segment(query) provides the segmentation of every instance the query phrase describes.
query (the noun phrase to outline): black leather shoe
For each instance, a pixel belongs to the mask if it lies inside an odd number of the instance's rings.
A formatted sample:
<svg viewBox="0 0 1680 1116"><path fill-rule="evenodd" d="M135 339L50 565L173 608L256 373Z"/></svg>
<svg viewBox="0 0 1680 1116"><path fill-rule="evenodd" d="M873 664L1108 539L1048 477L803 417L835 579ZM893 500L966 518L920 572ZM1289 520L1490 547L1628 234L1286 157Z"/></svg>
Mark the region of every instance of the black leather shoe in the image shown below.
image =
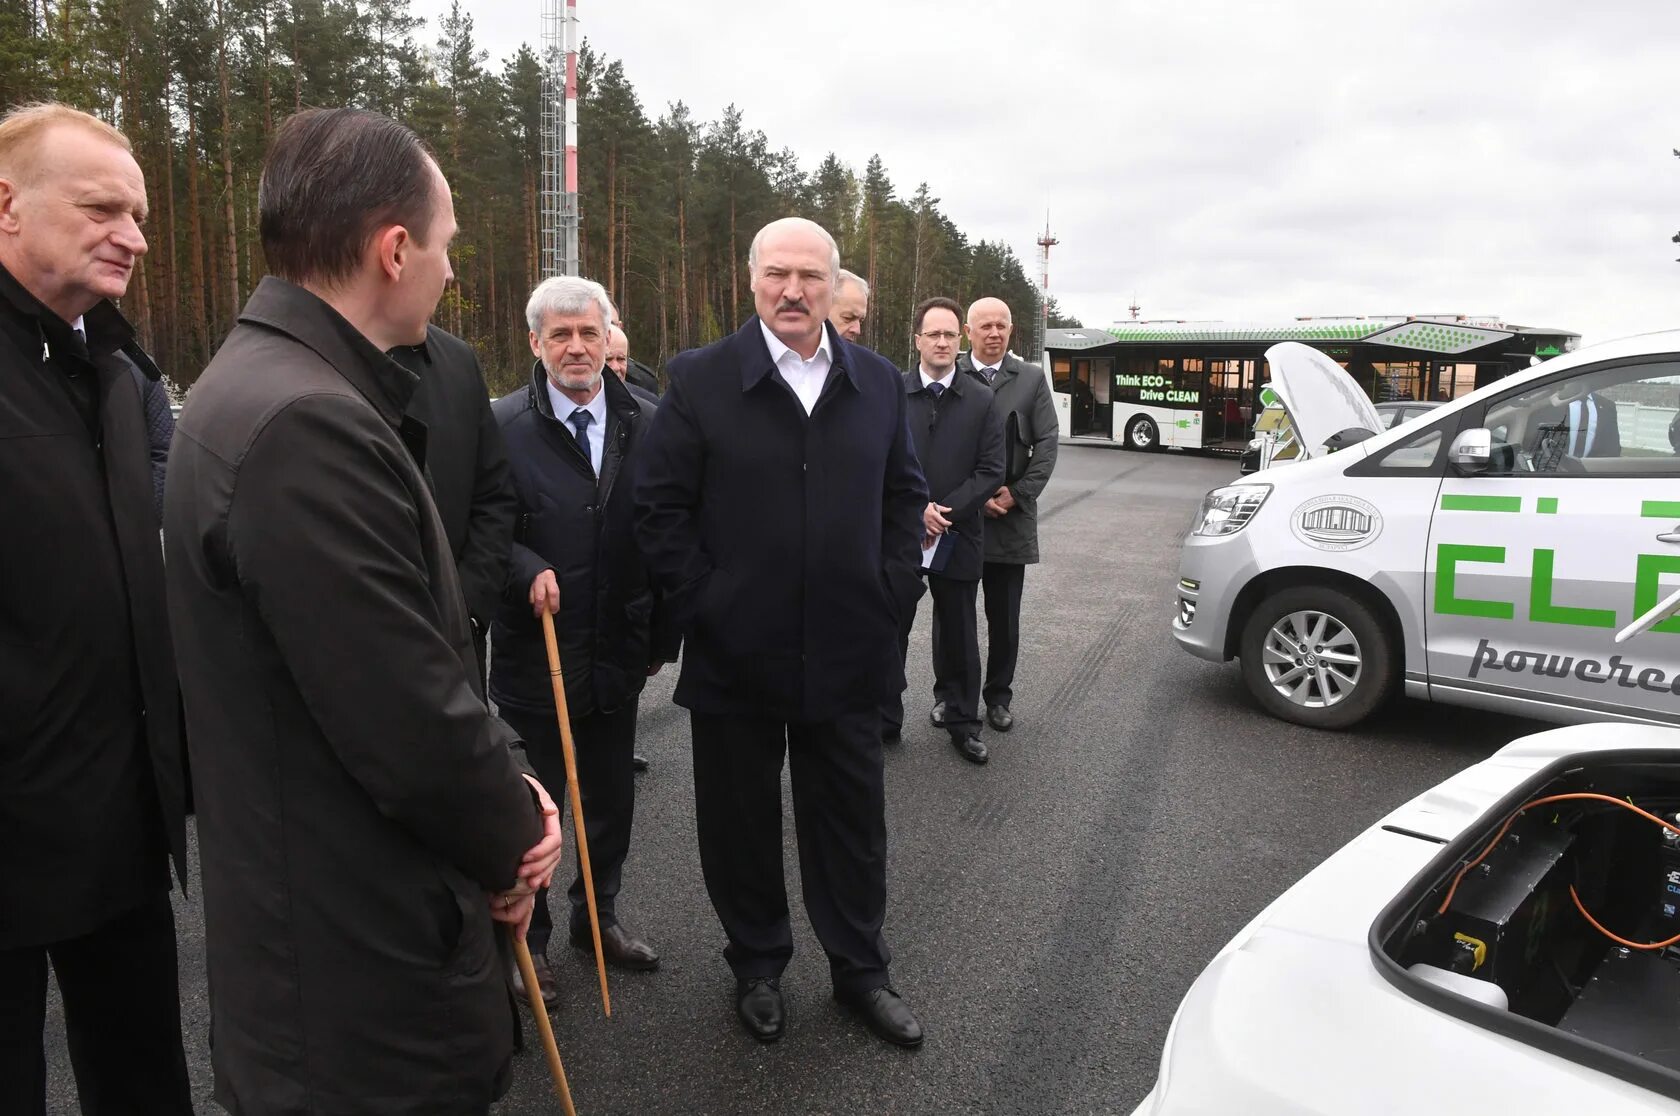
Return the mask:
<svg viewBox="0 0 1680 1116"><path fill-rule="evenodd" d="M945 727L946 702L941 701L934 704L929 714L931 723L936 727Z"/></svg>
<svg viewBox="0 0 1680 1116"><path fill-rule="evenodd" d="M995 729L1002 732L1010 731L1014 723L1013 715L1006 705L994 705L987 708L987 722Z"/></svg>
<svg viewBox="0 0 1680 1116"><path fill-rule="evenodd" d="M633 770L637 772L645 772L649 767L649 761L643 756L639 754L633 754L632 759Z"/></svg>
<svg viewBox="0 0 1680 1116"><path fill-rule="evenodd" d="M973 763L982 765L988 762L988 750L978 734L972 734L965 737L952 736L952 742L957 751L966 759Z"/></svg>
<svg viewBox="0 0 1680 1116"><path fill-rule="evenodd" d="M624 929L620 924L615 923L601 928L603 958L612 967L633 971L653 971L659 967L660 959L658 954L645 942ZM586 923L582 929L571 934L571 944L577 948L593 954L593 936Z"/></svg>
<svg viewBox="0 0 1680 1116"><path fill-rule="evenodd" d="M750 1034L761 1042L768 1043L778 1041L785 1029L786 1016L784 1001L777 978L755 978L737 982L737 1013Z"/></svg>
<svg viewBox="0 0 1680 1116"><path fill-rule="evenodd" d="M916 1047L922 1043L924 1035L921 1025L901 996L891 986L882 986L864 992L836 991L836 999L861 1018L876 1035L888 1042L903 1047Z"/></svg>
<svg viewBox="0 0 1680 1116"><path fill-rule="evenodd" d="M532 952L533 969L536 975L539 992L545 1008L551 1011L559 1005L557 984L546 956L539 952ZM516 963L513 972L513 987L521 1005L530 1003L521 972Z"/></svg>

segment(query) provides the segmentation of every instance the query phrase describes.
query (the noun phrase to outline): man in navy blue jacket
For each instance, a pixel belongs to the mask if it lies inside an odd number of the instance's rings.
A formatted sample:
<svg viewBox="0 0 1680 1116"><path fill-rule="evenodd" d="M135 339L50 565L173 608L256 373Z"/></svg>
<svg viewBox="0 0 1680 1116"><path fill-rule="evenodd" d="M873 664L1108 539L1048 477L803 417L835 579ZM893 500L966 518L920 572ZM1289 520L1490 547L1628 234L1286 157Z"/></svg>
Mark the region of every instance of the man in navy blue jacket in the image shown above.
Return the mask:
<svg viewBox="0 0 1680 1116"><path fill-rule="evenodd" d="M728 937L725 955L737 979L738 1015L762 1042L780 1038L786 1018L778 980L793 952L782 863L780 775L785 754L790 762L803 892L812 924L829 958L835 995L889 1042L920 1044L922 1027L888 981L889 951L884 940L886 839L879 706L904 685L897 654L898 622L921 594L919 544L928 491L909 439L902 381L890 362L844 340L826 323L840 262L832 236L810 221L789 217L760 229L748 257L757 314L732 336L671 360L668 386L647 439L637 490L637 535L650 570L672 601L687 641L675 701L691 711L699 845L706 886Z"/></svg>
<svg viewBox="0 0 1680 1116"><path fill-rule="evenodd" d="M934 500L923 516L930 541L939 540L926 576L934 605L933 656L936 678L945 684L948 694L935 721L948 732L958 753L974 764L986 764L989 754L980 737L981 671L978 646L976 604L982 564L982 509L1005 475L1003 422L993 411L993 392L976 379L962 377L955 368L960 334L960 306L949 298L935 297L916 307L914 325L919 364L903 376L912 439ZM883 735L889 741L899 738L904 710L897 695L883 706ZM914 618L913 608L900 622L901 651L906 654Z"/></svg>
<svg viewBox="0 0 1680 1116"><path fill-rule="evenodd" d="M634 817L633 757L638 699L648 677L677 655L677 636L666 626L636 546L632 526L632 476L654 407L636 400L616 375L604 373L612 304L601 285L578 276L544 279L529 298L526 311L535 361L528 385L492 405L506 445L516 509L509 577L494 629L489 691L502 717L521 735L540 779L563 785L565 766L539 616L553 613L566 689L605 957L615 967L645 971L658 968L659 954L619 922L616 905ZM527 937L542 998L552 1008L559 992L546 955L552 928L545 888L539 893ZM581 870L570 889L570 941L578 948L592 948Z"/></svg>

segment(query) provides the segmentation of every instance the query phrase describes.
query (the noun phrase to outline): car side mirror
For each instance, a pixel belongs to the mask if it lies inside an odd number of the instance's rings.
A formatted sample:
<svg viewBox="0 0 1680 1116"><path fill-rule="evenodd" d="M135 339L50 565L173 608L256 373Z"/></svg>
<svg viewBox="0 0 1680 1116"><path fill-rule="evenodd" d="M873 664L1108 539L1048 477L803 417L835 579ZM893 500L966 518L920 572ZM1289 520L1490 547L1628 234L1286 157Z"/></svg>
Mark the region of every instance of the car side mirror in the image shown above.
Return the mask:
<svg viewBox="0 0 1680 1116"><path fill-rule="evenodd" d="M1352 427L1341 430L1332 435L1324 444L1326 451L1330 453L1334 453L1365 440L1375 437L1375 433L1362 427Z"/></svg>
<svg viewBox="0 0 1680 1116"><path fill-rule="evenodd" d="M1486 471L1490 467L1492 456L1492 432L1486 428L1472 428L1459 433L1450 447L1449 456L1450 463L1465 473L1478 473Z"/></svg>

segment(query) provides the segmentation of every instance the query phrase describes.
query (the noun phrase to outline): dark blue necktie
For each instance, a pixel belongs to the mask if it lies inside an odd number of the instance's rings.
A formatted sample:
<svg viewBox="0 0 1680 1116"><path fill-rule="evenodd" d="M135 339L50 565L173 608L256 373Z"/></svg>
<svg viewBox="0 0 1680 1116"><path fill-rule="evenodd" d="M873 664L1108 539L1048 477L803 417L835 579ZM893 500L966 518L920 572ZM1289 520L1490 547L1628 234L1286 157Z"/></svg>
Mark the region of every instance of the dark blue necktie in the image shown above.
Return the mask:
<svg viewBox="0 0 1680 1116"><path fill-rule="evenodd" d="M946 389L944 384L937 382L933 382L928 385L928 390L933 396L936 403Z"/></svg>
<svg viewBox="0 0 1680 1116"><path fill-rule="evenodd" d="M569 421L575 429L575 438L587 461L590 461L593 470L592 456L590 452L588 433L588 428L593 421L593 417L586 409L578 408L570 416Z"/></svg>

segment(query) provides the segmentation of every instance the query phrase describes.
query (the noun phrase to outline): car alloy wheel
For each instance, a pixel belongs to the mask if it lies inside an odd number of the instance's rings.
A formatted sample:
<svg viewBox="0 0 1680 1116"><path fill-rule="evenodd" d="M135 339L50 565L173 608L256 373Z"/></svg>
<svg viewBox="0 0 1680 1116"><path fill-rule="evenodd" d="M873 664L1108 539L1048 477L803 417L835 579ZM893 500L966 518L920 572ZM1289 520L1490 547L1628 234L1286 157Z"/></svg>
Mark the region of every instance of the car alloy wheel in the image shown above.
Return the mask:
<svg viewBox="0 0 1680 1116"><path fill-rule="evenodd" d="M1351 628L1330 614L1315 610L1301 610L1282 615L1268 630L1261 649L1266 678L1279 695L1295 705L1318 709L1331 708L1352 694L1358 686L1364 669L1360 643Z"/></svg>
<svg viewBox="0 0 1680 1116"><path fill-rule="evenodd" d="M1404 668L1397 642L1398 623L1382 621L1372 605L1360 599L1360 590L1350 587L1296 585L1276 590L1263 597L1245 617L1237 649L1246 688L1269 713L1284 720L1318 729L1345 729L1368 717L1395 693Z"/></svg>

